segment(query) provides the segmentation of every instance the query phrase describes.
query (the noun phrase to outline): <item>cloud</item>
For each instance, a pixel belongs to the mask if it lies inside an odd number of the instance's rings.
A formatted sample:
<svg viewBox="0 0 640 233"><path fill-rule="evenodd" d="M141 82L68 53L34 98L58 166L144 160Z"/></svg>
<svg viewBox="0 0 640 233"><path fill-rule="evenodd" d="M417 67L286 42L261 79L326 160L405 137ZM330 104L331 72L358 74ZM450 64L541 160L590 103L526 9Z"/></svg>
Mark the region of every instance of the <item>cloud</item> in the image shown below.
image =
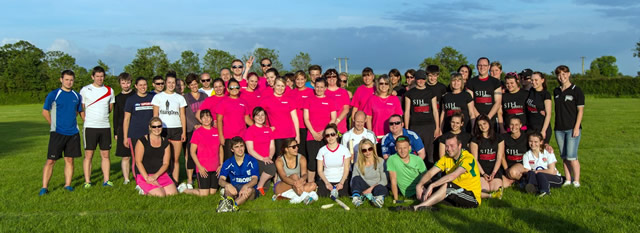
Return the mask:
<svg viewBox="0 0 640 233"><path fill-rule="evenodd" d="M22 39L12 38L3 38L1 42L0 40L0 46L3 45L8 44L12 44L17 42L21 40Z"/></svg>

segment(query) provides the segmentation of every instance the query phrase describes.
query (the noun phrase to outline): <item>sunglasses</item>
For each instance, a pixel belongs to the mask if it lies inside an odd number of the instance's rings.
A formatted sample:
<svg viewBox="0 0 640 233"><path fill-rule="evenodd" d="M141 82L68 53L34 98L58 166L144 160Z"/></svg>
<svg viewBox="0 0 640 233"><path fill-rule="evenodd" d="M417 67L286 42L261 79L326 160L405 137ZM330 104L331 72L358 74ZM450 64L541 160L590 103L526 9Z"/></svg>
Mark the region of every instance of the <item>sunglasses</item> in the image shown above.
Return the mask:
<svg viewBox="0 0 640 233"><path fill-rule="evenodd" d="M349 81L347 80L339 80L343 83L347 83Z"/></svg>
<svg viewBox="0 0 640 233"><path fill-rule="evenodd" d="M210 79L203 79L200 81L204 83L205 82L209 82L212 80Z"/></svg>
<svg viewBox="0 0 640 233"><path fill-rule="evenodd" d="M158 128L162 128L162 125L153 125L151 126L150 127L150 128L157 129Z"/></svg>
<svg viewBox="0 0 640 233"><path fill-rule="evenodd" d="M406 78L409 79L414 79L414 76L411 76L407 75Z"/></svg>
<svg viewBox="0 0 640 233"><path fill-rule="evenodd" d="M159 83L154 83L154 85L163 85L166 83L162 82L157 82Z"/></svg>
<svg viewBox="0 0 640 233"><path fill-rule="evenodd" d="M238 68L243 68L243 66L241 65L239 66L233 66L231 67L235 69Z"/></svg>
<svg viewBox="0 0 640 233"><path fill-rule="evenodd" d="M228 88L231 90L238 89L240 89L240 86L229 86Z"/></svg>
<svg viewBox="0 0 640 233"><path fill-rule="evenodd" d="M373 152L374 148L373 150L373 147L368 147L370 148L363 148L361 149L362 153L364 153L368 151L369 152Z"/></svg>
<svg viewBox="0 0 640 233"><path fill-rule="evenodd" d="M379 83L378 85L383 86L387 86L390 84L388 83L381 83L383 82Z"/></svg>
<svg viewBox="0 0 640 233"><path fill-rule="evenodd" d="M288 148L297 149L299 145L297 143L296 145L288 146Z"/></svg>
<svg viewBox="0 0 640 233"><path fill-rule="evenodd" d="M390 126L399 125L403 122L399 121L395 121L397 122L389 122L389 124Z"/></svg>
<svg viewBox="0 0 640 233"><path fill-rule="evenodd" d="M272 64L261 64L262 67L271 67Z"/></svg>
<svg viewBox="0 0 640 233"><path fill-rule="evenodd" d="M334 137L338 135L335 133L328 133L330 134L326 134L325 137L326 138Z"/></svg>

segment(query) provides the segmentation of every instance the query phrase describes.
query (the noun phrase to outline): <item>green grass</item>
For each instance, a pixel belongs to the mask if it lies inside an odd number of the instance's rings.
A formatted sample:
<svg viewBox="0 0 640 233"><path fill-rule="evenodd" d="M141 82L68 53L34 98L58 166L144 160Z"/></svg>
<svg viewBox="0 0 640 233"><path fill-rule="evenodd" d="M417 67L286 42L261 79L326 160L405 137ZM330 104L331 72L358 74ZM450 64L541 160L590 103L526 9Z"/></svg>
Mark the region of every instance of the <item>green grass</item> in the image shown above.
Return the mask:
<svg viewBox="0 0 640 233"><path fill-rule="evenodd" d="M112 179L116 185L112 188L94 187L86 191L79 186L83 183L81 159L76 159L73 185L77 190L70 194L63 189L63 161L57 162L50 184L50 195L38 197L48 141L48 126L41 115L41 104L0 106L0 197L0 232L44 232L78 231L141 232L207 231L224 232L388 232L392 231L453 232L637 232L640 228L640 188L637 184L640 148L635 144L640 141L640 99L604 99L588 98L585 111L583 136L579 151L582 168L582 188L553 189L551 196L542 199L509 188L502 200L484 200L479 209L461 209L444 206L439 212L425 213L394 212L365 205L347 212L337 207L326 210L320 209L320 205L333 202L325 198L311 205L291 205L284 201L273 202L270 198L260 198L241 206L241 212L219 214L214 212L220 196L200 197L181 195L165 198L157 198L137 195L133 184L123 186L119 158L112 155ZM93 163L93 183L101 183L100 159L96 154ZM386 207L393 206L387 199ZM352 206L347 198L342 200Z"/></svg>

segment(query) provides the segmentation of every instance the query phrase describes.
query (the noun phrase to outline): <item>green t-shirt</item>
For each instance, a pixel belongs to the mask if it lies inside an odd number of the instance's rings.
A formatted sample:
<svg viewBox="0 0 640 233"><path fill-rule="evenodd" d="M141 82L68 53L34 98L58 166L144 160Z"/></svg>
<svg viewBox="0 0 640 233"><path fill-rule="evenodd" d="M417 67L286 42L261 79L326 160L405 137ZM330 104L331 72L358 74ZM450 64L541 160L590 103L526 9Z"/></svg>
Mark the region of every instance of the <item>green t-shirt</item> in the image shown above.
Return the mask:
<svg viewBox="0 0 640 233"><path fill-rule="evenodd" d="M425 165L422 159L416 155L410 154L410 158L409 163L405 164L400 157L396 153L388 158L387 163L387 170L395 172L397 181L398 187L403 196L410 197L415 195L415 188L416 184L420 181L422 173L423 173L427 170Z"/></svg>

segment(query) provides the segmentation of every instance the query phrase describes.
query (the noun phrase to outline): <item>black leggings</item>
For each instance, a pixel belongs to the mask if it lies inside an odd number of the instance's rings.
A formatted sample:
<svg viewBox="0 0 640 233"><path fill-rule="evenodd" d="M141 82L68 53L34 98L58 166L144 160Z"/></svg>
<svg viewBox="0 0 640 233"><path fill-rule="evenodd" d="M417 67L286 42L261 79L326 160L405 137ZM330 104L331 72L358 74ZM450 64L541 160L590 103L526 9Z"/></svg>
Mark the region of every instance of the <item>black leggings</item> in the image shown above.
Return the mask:
<svg viewBox="0 0 640 233"><path fill-rule="evenodd" d="M366 183L366 181L360 176L356 176L351 178L351 185L352 193L355 194L355 193L362 194L362 190L363 191L371 187L370 186L370 185ZM390 193L389 192L386 186L383 186L379 184L373 188L372 192L373 196L377 196L381 195L386 196Z"/></svg>
<svg viewBox="0 0 640 233"><path fill-rule="evenodd" d="M565 178L561 176L544 173L542 172L536 173L533 171L529 171L527 174L527 180L528 184L532 184L536 185L540 192L544 192L549 193L551 187L558 188L556 187L561 187L564 182Z"/></svg>
<svg viewBox="0 0 640 233"><path fill-rule="evenodd" d="M318 176L317 175L316 181L317 187L318 185L317 192L318 196L326 197L330 196L330 194L331 190L328 190L325 185L324 181ZM349 184L348 180L344 182L343 189L342 189L338 191L340 197L341 196L342 197L349 196ZM335 182L337 183L330 183L334 186L335 186L339 183Z"/></svg>

